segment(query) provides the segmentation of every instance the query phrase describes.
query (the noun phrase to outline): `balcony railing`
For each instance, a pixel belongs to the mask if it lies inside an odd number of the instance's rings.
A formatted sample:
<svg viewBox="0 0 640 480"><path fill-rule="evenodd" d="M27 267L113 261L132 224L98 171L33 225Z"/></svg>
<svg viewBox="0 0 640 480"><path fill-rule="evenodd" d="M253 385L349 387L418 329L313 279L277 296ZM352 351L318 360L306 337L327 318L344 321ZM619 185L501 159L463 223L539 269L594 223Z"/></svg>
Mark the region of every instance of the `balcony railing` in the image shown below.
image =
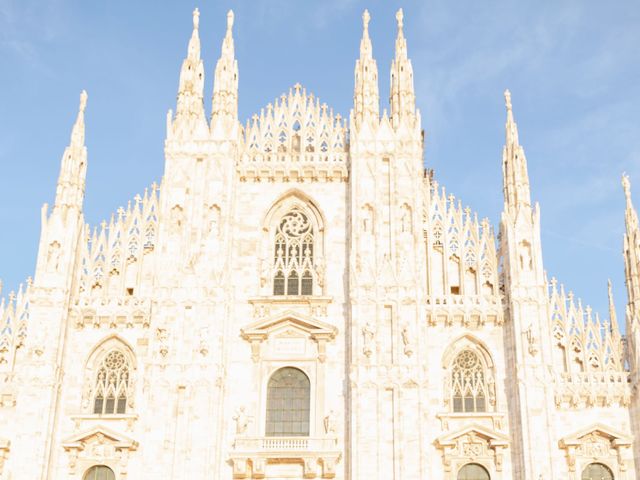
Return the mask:
<svg viewBox="0 0 640 480"><path fill-rule="evenodd" d="M335 450L336 446L336 438L292 437L237 437L235 440L235 451L242 451L276 452L285 451L293 452L307 451L324 451Z"/></svg>

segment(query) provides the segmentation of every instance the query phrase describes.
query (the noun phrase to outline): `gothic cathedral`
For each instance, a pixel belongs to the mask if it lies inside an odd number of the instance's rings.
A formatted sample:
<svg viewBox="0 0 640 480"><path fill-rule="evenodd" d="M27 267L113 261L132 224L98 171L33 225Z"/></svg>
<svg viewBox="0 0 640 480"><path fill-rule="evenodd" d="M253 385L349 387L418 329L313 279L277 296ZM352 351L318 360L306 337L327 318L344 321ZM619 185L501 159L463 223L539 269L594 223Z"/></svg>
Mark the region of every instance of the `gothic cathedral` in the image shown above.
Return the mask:
<svg viewBox="0 0 640 480"><path fill-rule="evenodd" d="M622 337L612 300L607 320L593 313L544 272L540 235L540 208L531 198L525 154L518 137L510 93L506 92L506 138L503 151L504 205L497 236L486 218L481 220L441 186L423 164L423 133L400 9L397 15L397 35L391 68L389 113L379 111L378 73L365 10L352 109L345 119L297 84L242 125L238 118L238 64L234 54L233 13L229 11L219 59L216 64L210 118L205 113L203 91L205 70L200 55L199 12L193 13L193 31L181 70L176 110L166 115L165 176L96 228L86 224L82 215L88 154L84 143L86 92L81 93L79 113L63 156L53 207L44 206L35 277L0 305L0 480L246 479L431 480L632 480L640 477L640 229L627 178L622 179L627 202L624 253L627 293L626 340Z"/></svg>

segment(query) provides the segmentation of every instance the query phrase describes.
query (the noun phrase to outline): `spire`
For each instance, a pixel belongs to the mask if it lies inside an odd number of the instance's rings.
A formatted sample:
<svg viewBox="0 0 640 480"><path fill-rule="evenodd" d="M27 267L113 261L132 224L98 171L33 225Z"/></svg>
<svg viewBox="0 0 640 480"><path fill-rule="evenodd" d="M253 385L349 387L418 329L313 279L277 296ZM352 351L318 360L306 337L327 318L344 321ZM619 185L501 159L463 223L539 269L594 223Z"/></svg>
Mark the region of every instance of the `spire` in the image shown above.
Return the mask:
<svg viewBox="0 0 640 480"><path fill-rule="evenodd" d="M391 71L391 90L390 99L392 123L394 127L398 126L402 118L413 118L415 111L415 94L413 80L413 72L411 62L407 56L407 43L403 33L403 10L399 9L396 14L398 31L395 46L395 57L392 62Z"/></svg>
<svg viewBox="0 0 640 480"><path fill-rule="evenodd" d="M214 127L213 123L219 119L224 118L237 121L238 89L238 66L234 50L234 42L232 32L234 20L234 13L230 9L227 14L227 27L221 50L221 55L216 65L213 91L212 108L212 130Z"/></svg>
<svg viewBox="0 0 640 480"><path fill-rule="evenodd" d="M619 334L619 328L617 320L617 316L614 303L612 289L612 283L610 279L608 281L608 293L609 313L609 317L611 324L611 331L615 333L615 334Z"/></svg>
<svg viewBox="0 0 640 480"><path fill-rule="evenodd" d="M369 36L368 26L370 21L370 17L369 13L366 9L363 14L363 34L360 45L360 58L356 61L355 72L354 111L356 122L358 126L365 120L373 118L378 122L379 116L379 100L377 70L377 65L372 55L372 45Z"/></svg>
<svg viewBox="0 0 640 480"><path fill-rule="evenodd" d="M75 124L72 129L70 144L74 146L80 147L84 146L85 127L84 120L84 114L86 107L88 96L85 90L83 90L80 95L80 100L78 113Z"/></svg>
<svg viewBox="0 0 640 480"><path fill-rule="evenodd" d="M511 95L508 89L504 93L507 112L507 119L505 127L506 133L506 138L505 145L503 149L503 175L505 206L505 210L514 215L522 208L531 209L530 190L526 159L524 150L519 143L517 126L514 120L512 109Z"/></svg>
<svg viewBox="0 0 640 480"><path fill-rule="evenodd" d="M626 320L634 322L640 318L640 286L639 266L640 256L640 236L637 213L633 205L631 197L631 188L629 177L623 173L622 181L626 202L625 218L626 230L624 241L623 253L625 262L625 282L627 287L628 299L628 310L631 316Z"/></svg>
<svg viewBox="0 0 640 480"><path fill-rule="evenodd" d="M61 161L61 168L56 190L55 207L68 206L73 206L81 210L83 201L85 184L87 151L85 145L85 131L84 114L86 107L88 97L87 92L83 90L80 95L79 107L77 117L72 129L69 145L65 149Z"/></svg>
<svg viewBox="0 0 640 480"><path fill-rule="evenodd" d="M192 131L197 123L202 124L205 118L203 101L204 69L202 60L200 56L200 41L198 32L199 24L199 10L196 8L193 13L193 30L192 35L189 41L187 55L182 64L180 75L174 129L183 129L187 131Z"/></svg>
<svg viewBox="0 0 640 480"><path fill-rule="evenodd" d="M624 191L626 201L625 220L627 231L627 233L638 230L638 219L637 214L632 202L631 193L631 187L630 183L629 178L626 174L623 174L622 179L622 183Z"/></svg>

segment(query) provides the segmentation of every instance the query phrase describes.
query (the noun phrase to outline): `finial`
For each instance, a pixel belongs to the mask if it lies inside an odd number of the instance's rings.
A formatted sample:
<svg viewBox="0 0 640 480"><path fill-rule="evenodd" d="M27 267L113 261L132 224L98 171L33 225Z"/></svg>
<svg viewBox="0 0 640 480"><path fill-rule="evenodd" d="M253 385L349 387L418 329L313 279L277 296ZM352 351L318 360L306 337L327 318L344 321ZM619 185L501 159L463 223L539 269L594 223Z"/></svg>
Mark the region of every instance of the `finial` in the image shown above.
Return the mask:
<svg viewBox="0 0 640 480"><path fill-rule="evenodd" d="M195 8L193 12L193 25L195 30L197 30L199 27L199 14L200 16L199 9L197 8Z"/></svg>
<svg viewBox="0 0 640 480"><path fill-rule="evenodd" d="M398 28L401 32L402 31L403 25L403 11L401 7L397 12L396 15L396 17Z"/></svg>
<svg viewBox="0 0 640 480"><path fill-rule="evenodd" d="M230 9L227 14L227 30L230 31L231 31L233 26L234 20L234 15L233 10Z"/></svg>
<svg viewBox="0 0 640 480"><path fill-rule="evenodd" d="M505 102L507 110L510 111L512 110L511 95L510 91L507 88L504 92Z"/></svg>
<svg viewBox="0 0 640 480"><path fill-rule="evenodd" d="M628 175L625 173L623 173L622 178L622 184L627 202L631 204L631 187Z"/></svg>
<svg viewBox="0 0 640 480"><path fill-rule="evenodd" d="M82 90L81 94L80 95L80 100L79 111L83 113L84 113L85 110L88 97L86 90Z"/></svg>
<svg viewBox="0 0 640 480"><path fill-rule="evenodd" d="M363 27L366 33L367 31L368 33L368 25L370 21L371 18L369 13L367 9L364 10L362 18L363 18Z"/></svg>

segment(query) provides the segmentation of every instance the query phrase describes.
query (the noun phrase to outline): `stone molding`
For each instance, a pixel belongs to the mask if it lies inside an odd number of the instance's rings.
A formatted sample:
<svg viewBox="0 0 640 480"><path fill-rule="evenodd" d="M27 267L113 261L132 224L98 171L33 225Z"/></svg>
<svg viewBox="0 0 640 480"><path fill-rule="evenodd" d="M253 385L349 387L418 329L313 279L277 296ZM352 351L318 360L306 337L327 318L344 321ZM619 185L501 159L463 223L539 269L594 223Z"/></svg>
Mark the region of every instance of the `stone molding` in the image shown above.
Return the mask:
<svg viewBox="0 0 640 480"><path fill-rule="evenodd" d="M628 470L632 470L633 461L630 455L630 451L632 444L632 436L622 433L600 423L596 423L579 431L561 438L559 442L559 447L564 450L569 472L577 479L580 472L589 464L595 462L605 464L614 474L623 475Z"/></svg>
<svg viewBox="0 0 640 480"><path fill-rule="evenodd" d="M233 449L230 458L233 464L233 477L237 479L251 478L255 479L264 478L266 474L266 465L271 461L285 461L303 464L303 478L317 478L318 464L321 468L321 478L334 478L336 474L336 464L341 460L341 454L337 447L337 439L328 437L237 437L234 442Z"/></svg>
<svg viewBox="0 0 640 480"><path fill-rule="evenodd" d="M119 478L125 478L127 474L127 467L130 454L138 449L138 442L120 433L101 425L97 425L92 428L73 435L63 440L62 445L68 456L68 472L72 477L81 474L97 462L107 466L116 472Z"/></svg>
<svg viewBox="0 0 640 480"><path fill-rule="evenodd" d="M258 362L261 358L261 345L271 334L277 330L287 330L293 333L298 333L315 341L318 349L318 360L323 363L326 358L326 343L334 339L338 331L336 327L326 323L314 319L293 311L287 310L274 317L268 319L255 322L241 329L242 338L250 342L252 351L252 358L254 362Z"/></svg>
<svg viewBox="0 0 640 480"><path fill-rule="evenodd" d="M473 424L462 429L444 434L435 440L435 447L441 450L446 480L455 480L459 468L468 463L478 463L487 469L493 479L501 479L502 466L505 455L505 450L509 448L509 438L506 434L475 424Z"/></svg>
<svg viewBox="0 0 640 480"><path fill-rule="evenodd" d="M608 371L602 372L592 371L590 372L564 372L556 374L554 382L556 408L561 409L581 409L602 406L608 407L613 405L628 406L631 401L631 390L629 380L630 372Z"/></svg>

